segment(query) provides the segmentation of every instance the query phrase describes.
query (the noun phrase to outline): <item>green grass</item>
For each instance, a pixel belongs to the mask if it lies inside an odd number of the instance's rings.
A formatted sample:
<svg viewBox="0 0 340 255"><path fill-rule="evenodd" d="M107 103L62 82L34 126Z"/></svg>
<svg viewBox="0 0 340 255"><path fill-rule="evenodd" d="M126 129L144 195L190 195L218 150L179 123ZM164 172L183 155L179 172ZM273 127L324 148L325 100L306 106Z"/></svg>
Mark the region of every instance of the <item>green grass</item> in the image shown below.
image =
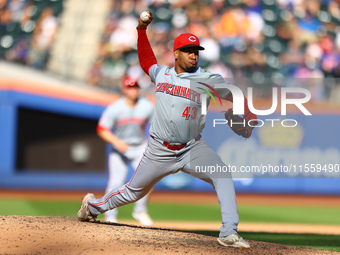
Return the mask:
<svg viewBox="0 0 340 255"><path fill-rule="evenodd" d="M72 216L76 217L76 214L80 206L80 203L73 202L49 201L24 200L6 200L2 199L0 202L0 215L16 215L39 216Z"/></svg>
<svg viewBox="0 0 340 255"><path fill-rule="evenodd" d="M340 229L340 209L332 207L297 207L275 206L245 206L241 205L239 208L240 222L261 222L292 223L319 224L324 224L339 225ZM17 199L13 200L5 199L0 199L0 215L18 215L41 216L68 216L75 217L80 205L81 201L76 202L72 201L48 201L26 200ZM220 210L219 206L215 205L197 205L179 204L151 203L149 206L149 212L154 220L193 221L221 221ZM241 233L245 239L261 241L323 249L340 252L340 235L289 234L265 233L248 233ZM131 213L133 208L133 203L119 208L119 219L123 219L127 220L132 219ZM209 231L194 232L203 233L217 236L219 232ZM98 219L103 219L103 215L99 215Z"/></svg>
<svg viewBox="0 0 340 255"><path fill-rule="evenodd" d="M340 225L340 208L301 207L271 206L239 206L239 212L240 220L246 222L265 222L288 223L323 224ZM41 216L71 216L75 217L80 206L80 202L68 201L48 201L26 200L5 200L3 198L0 202L0 215L22 215ZM220 210L219 205L199 205L152 203L149 206L150 215L156 220L191 221L221 221ZM132 219L131 212L134 205L130 204L119 208L119 219Z"/></svg>
<svg viewBox="0 0 340 255"><path fill-rule="evenodd" d="M239 214L242 221L257 222L267 222L290 223L320 224L325 224L340 225L340 207L337 208L333 207L316 207L280 206L257 206L259 207L251 206L239 206Z"/></svg>
<svg viewBox="0 0 340 255"><path fill-rule="evenodd" d="M245 232L241 234L245 239L269 242L281 244L298 246L307 247L318 249L322 249L334 251L340 251L340 235L329 235L307 234L297 234L275 233L257 233Z"/></svg>
<svg viewBox="0 0 340 255"><path fill-rule="evenodd" d="M250 232L238 232L244 239L249 240L260 241L280 244L305 247L311 248L327 250L340 252L340 235L329 235L307 234L301 234L279 233L272 233ZM188 232L192 232L217 236L220 234L216 231L186 231Z"/></svg>

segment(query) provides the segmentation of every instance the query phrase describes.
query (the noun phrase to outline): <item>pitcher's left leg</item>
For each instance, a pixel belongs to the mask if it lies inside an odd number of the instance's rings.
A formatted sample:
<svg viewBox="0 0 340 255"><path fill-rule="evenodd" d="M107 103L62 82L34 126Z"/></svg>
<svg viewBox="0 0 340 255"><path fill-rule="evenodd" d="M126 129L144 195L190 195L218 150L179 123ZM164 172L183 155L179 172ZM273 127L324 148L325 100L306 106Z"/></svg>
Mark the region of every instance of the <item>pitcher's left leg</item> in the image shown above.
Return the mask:
<svg viewBox="0 0 340 255"><path fill-rule="evenodd" d="M236 196L232 179L231 174L227 169L227 167L223 162L217 153L212 150L205 142L200 140L194 143L188 154L186 155L188 162L183 171L187 172L193 176L201 179L211 184L215 189L220 206L221 209L222 225L220 229L220 236L224 236L236 233L239 219L236 200Z"/></svg>
<svg viewBox="0 0 340 255"><path fill-rule="evenodd" d="M195 142L184 160L189 162L184 166L183 170L198 178L199 178L211 184L216 191L221 210L222 224L220 231L219 237L217 240L220 245L241 248L250 248L249 243L244 240L237 232L237 228L239 220L235 191L230 171L217 154L204 142L202 140Z"/></svg>

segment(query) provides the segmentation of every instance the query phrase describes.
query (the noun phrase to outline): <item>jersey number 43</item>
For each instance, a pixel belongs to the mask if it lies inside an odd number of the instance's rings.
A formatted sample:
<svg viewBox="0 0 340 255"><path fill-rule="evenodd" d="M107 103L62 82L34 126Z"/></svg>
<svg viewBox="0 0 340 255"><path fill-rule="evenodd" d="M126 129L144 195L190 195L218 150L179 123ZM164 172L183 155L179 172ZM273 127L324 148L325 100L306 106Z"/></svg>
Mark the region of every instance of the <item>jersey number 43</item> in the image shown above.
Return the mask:
<svg viewBox="0 0 340 255"><path fill-rule="evenodd" d="M190 118L195 119L196 117L197 111L197 107L191 107L191 110L189 106L187 106L182 113L182 117L185 117L185 119L189 119Z"/></svg>

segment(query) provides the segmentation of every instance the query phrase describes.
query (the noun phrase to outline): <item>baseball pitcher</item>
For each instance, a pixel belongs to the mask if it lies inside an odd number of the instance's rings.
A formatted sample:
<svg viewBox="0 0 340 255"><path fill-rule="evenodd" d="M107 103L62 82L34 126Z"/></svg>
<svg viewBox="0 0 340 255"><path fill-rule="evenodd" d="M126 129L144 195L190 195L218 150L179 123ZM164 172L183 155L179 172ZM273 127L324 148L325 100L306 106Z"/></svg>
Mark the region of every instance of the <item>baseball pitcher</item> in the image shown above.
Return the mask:
<svg viewBox="0 0 340 255"><path fill-rule="evenodd" d="M173 49L175 64L173 68L163 65L158 65L148 40L146 30L152 19L152 15L149 11L149 20L145 21L139 19L137 28L138 36L138 54L141 67L150 77L155 84L155 109L147 147L143 157L134 175L128 183L109 192L97 200L91 192L84 197L78 215L79 221L88 221L96 218L96 216L109 210L136 201L146 195L157 182L167 175L182 171L210 183L215 189L221 209L222 224L217 242L224 246L244 248L250 248L250 244L237 234L237 228L239 220L235 192L230 171L214 174L203 172L199 172L195 166L206 167L219 165L222 169L228 167L221 159L200 137L205 124L206 116L202 113L202 97L209 101L210 97L202 94L217 93L220 98L233 101L232 93L228 89L216 85L227 84L225 80L218 74L207 72L198 66L199 51L204 49L200 44L198 38L192 34L181 34L175 39ZM250 126L247 124L243 127L237 127L238 134L248 139L257 121ZM247 100L245 100L245 113L243 117L246 123L256 119L256 115L250 112L247 106Z"/></svg>

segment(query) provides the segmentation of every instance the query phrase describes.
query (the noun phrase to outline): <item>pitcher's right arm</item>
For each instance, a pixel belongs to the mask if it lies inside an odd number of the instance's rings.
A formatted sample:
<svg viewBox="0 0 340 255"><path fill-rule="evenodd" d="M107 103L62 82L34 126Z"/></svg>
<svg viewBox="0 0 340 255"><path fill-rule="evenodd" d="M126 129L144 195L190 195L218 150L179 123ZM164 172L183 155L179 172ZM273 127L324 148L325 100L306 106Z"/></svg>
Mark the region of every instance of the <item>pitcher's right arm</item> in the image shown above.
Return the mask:
<svg viewBox="0 0 340 255"><path fill-rule="evenodd" d="M149 41L146 34L146 29L147 27L151 22L153 18L151 12L148 12L150 16L149 20L147 22L143 22L139 17L138 22L137 30L138 34L137 45L137 49L139 60L141 67L145 73L149 75L149 71L150 67L158 63L157 62L157 61L149 42Z"/></svg>

